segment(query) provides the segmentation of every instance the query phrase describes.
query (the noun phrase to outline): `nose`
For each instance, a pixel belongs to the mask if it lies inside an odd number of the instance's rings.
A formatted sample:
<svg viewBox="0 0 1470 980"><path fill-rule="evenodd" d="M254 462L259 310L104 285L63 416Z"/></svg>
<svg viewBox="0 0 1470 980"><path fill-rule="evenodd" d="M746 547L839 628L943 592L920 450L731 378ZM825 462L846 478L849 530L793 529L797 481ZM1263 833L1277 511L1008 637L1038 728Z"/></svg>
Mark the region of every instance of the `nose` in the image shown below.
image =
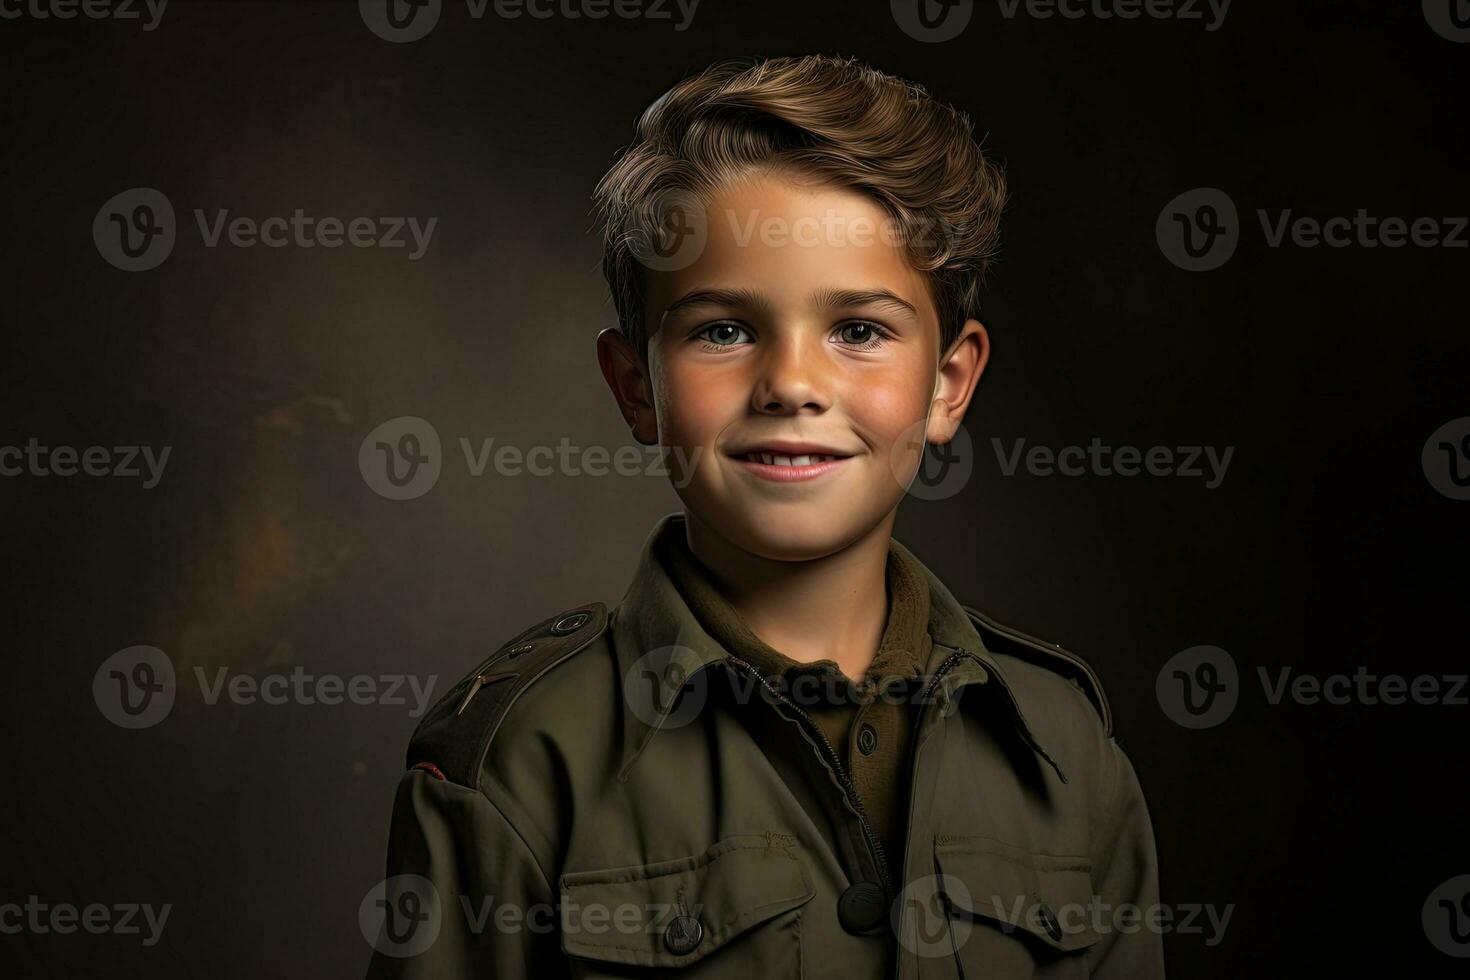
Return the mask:
<svg viewBox="0 0 1470 980"><path fill-rule="evenodd" d="M819 414L831 407L829 384L824 374L824 362L820 351L812 348L822 340L794 332L766 348L759 363L759 371L752 393L752 409L759 414L780 415L795 415L804 412Z"/></svg>

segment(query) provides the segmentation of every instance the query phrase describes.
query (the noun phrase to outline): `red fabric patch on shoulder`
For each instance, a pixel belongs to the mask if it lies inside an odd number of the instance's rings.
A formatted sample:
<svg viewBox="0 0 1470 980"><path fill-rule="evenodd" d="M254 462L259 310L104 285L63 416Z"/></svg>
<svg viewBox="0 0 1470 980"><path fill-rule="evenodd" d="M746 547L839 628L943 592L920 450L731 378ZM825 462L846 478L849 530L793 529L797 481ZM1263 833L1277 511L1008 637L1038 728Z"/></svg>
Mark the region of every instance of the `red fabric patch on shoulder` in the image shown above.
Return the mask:
<svg viewBox="0 0 1470 980"><path fill-rule="evenodd" d="M427 761L415 763L412 769L421 769L426 771L436 778L442 781L446 779L445 774L434 764Z"/></svg>

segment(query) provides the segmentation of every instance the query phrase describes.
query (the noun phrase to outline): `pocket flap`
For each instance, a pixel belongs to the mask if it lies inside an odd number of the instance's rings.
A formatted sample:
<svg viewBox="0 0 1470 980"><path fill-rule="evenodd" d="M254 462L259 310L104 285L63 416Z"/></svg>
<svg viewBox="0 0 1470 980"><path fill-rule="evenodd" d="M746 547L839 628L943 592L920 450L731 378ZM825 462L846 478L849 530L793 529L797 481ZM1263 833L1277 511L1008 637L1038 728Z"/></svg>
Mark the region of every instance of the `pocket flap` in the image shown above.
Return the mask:
<svg viewBox="0 0 1470 980"><path fill-rule="evenodd" d="M567 955L586 959L655 967L681 966L698 960L755 926L812 899L814 888L790 837L780 834L726 837L701 854L648 865L564 874L560 880L562 908L562 948Z"/></svg>
<svg viewBox="0 0 1470 980"><path fill-rule="evenodd" d="M936 839L935 856L940 872L940 890L951 909L973 918L990 920L1007 933L1020 932L1057 951L1070 952L1094 945L1101 938L1092 924L1093 896L1091 877L1092 866L1089 858L1034 853L990 838L959 836L942 836Z"/></svg>

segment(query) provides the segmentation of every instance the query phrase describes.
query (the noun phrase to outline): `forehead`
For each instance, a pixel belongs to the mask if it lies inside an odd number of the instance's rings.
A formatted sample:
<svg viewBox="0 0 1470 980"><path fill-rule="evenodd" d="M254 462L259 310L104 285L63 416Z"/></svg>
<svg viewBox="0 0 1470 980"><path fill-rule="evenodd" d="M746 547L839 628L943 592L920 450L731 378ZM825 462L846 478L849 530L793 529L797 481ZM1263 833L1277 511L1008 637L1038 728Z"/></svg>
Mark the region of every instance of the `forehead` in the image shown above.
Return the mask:
<svg viewBox="0 0 1470 980"><path fill-rule="evenodd" d="M892 218L882 205L861 192L830 184L798 183L777 176L759 176L724 185L705 199L703 211L686 217L685 230L703 241L679 267L649 272L646 310L650 329L655 331L669 303L692 291L710 289L742 290L760 294L770 311L795 313L816 306L823 295L838 291L891 291L918 310L923 323L938 325L927 274L912 266Z"/></svg>

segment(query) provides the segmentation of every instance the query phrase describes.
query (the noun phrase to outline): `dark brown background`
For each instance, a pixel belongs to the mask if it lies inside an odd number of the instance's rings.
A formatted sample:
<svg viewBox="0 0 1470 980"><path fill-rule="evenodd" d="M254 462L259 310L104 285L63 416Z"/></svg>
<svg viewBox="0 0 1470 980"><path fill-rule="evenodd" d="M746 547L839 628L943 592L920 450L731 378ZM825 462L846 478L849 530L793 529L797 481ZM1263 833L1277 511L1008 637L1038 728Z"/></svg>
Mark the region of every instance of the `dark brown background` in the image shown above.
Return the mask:
<svg viewBox="0 0 1470 980"><path fill-rule="evenodd" d="M367 959L357 905L380 876L391 798L413 721L402 707L181 705L157 728L125 732L104 720L90 694L93 671L119 648L152 643L182 668L439 675L441 690L512 633L568 605L620 596L646 532L676 499L656 478L470 477L454 444L459 436L519 444L625 445L626 434L596 371L592 338L612 317L588 224L589 193L647 102L685 74L725 55L848 53L920 82L968 111L1007 167L1016 194L986 312L996 352L968 422L979 451L974 480L955 498L904 505L899 535L968 602L1083 653L1100 671L1155 817L1166 901L1236 906L1222 944L1168 937L1174 977L1298 976L1396 964L1396 976L1458 977L1464 966L1428 945L1418 915L1431 889L1470 868L1463 809L1465 707L1265 705L1254 670L1464 672L1467 505L1435 493L1419 467L1425 438L1466 409L1465 250L1266 248L1253 209L1412 217L1466 214L1463 84L1470 48L1437 37L1414 3L1234 4L1220 31L1182 21L1006 20L987 2L960 39L928 46L898 31L886 4L703 2L687 32L658 21L471 20L454 1L425 41L390 45L365 29L355 5L172 3L155 32L112 21L0 21L4 119L4 389L0 444L173 446L162 483L32 476L3 478L6 643L0 714L9 755L0 901L173 903L161 944L142 950L136 937L0 935L0 971L14 976L355 976ZM252 215L437 215L430 252L201 247L192 208ZM1095 435L1113 444L1236 446L1220 489L1187 479L1001 476L989 439L1083 445ZM1166 262L1153 237L1164 202L1198 185L1225 188L1248 220L1239 252L1219 271L1191 275ZM1230 650L1247 678L1240 708L1221 727L1191 732L1169 722L1154 696L1155 673L1174 652L1206 642ZM432 420L450 452L439 486L414 502L380 499L358 474L357 445L377 423L404 414ZM102 202L134 185L160 188L179 211L180 243L159 269L130 275L101 260L89 229Z"/></svg>

